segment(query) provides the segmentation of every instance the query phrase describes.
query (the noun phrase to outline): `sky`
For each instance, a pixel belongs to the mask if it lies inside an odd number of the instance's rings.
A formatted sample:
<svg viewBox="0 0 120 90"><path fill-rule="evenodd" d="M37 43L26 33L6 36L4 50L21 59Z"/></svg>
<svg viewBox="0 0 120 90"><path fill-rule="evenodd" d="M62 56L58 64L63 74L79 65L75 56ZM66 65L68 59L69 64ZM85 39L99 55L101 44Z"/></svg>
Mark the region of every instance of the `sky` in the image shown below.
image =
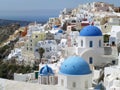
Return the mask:
<svg viewBox="0 0 120 90"><path fill-rule="evenodd" d="M46 9L62 9L66 7L66 8L70 8L77 7L79 3L80 4L90 2L97 1L110 2L108 3L114 4L118 6L120 6L120 0L0 0L0 11L16 11L31 10Z"/></svg>
<svg viewBox="0 0 120 90"><path fill-rule="evenodd" d="M114 4L116 6L120 6L120 0L0 0L0 18L3 17L13 16L17 16L21 15L23 16L32 15L30 16L34 15L32 16L37 15L46 15L50 14L51 15L58 14L60 11L61 10L64 8L74 8L78 6L80 4L82 4L90 2L95 2L99 1L103 2L107 2L111 4Z"/></svg>

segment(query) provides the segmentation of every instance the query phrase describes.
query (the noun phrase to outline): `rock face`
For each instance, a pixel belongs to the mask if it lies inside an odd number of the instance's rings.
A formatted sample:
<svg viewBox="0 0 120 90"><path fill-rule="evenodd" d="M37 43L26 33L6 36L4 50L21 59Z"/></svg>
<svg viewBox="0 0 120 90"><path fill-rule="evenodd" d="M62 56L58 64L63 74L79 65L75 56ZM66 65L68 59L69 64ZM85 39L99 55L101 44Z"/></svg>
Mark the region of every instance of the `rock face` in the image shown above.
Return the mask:
<svg viewBox="0 0 120 90"><path fill-rule="evenodd" d="M10 52L13 48L15 43L17 42L18 38L17 36L14 41L8 41L10 42L6 45L3 45L3 43L7 41L10 35L13 35L14 32L20 28L20 24L12 24L10 25L4 26L0 26L0 59L2 59L6 57Z"/></svg>
<svg viewBox="0 0 120 90"><path fill-rule="evenodd" d="M13 34L17 29L18 31L18 29L20 26L20 24L13 24L5 26L0 26L0 44L9 38L9 36Z"/></svg>

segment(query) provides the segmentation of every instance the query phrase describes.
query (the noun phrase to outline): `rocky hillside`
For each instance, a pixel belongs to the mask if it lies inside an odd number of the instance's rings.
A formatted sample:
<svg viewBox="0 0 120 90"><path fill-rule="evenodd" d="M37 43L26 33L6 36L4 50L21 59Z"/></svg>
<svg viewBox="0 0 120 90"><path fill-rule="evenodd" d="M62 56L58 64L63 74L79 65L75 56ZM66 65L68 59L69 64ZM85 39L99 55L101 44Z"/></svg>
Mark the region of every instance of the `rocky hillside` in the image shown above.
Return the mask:
<svg viewBox="0 0 120 90"><path fill-rule="evenodd" d="M0 44L2 44L2 42L6 41L9 37L11 35L17 30L19 29L20 25L21 24L9 24L11 25L4 26L0 26Z"/></svg>

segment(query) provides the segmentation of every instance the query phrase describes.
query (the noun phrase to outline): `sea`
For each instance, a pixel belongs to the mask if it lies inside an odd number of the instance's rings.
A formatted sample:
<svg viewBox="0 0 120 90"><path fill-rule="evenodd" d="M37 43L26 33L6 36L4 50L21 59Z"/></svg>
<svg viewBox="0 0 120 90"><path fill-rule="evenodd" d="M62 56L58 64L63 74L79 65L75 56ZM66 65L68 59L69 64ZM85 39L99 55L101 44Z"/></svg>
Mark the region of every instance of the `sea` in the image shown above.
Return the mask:
<svg viewBox="0 0 120 90"><path fill-rule="evenodd" d="M36 10L22 11L1 11L0 15L0 19L9 20L25 21L36 22L34 21L39 22L47 22L48 21L50 17L58 17L60 12L60 9L55 10L51 10L47 9L48 10L45 9L41 9L43 10Z"/></svg>

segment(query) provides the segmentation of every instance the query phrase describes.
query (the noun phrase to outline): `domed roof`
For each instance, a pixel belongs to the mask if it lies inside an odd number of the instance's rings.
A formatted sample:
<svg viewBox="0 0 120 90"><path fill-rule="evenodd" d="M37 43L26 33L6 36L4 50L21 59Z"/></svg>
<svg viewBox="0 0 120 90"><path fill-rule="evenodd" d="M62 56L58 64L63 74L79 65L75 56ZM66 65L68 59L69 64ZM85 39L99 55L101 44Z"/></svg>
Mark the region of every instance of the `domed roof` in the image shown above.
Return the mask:
<svg viewBox="0 0 120 90"><path fill-rule="evenodd" d="M58 33L63 33L63 30L58 30Z"/></svg>
<svg viewBox="0 0 120 90"><path fill-rule="evenodd" d="M54 29L58 28L58 26L54 25L53 27Z"/></svg>
<svg viewBox="0 0 120 90"><path fill-rule="evenodd" d="M61 74L74 75L81 75L90 74L91 72L91 71L88 64L85 60L78 56L72 56L68 58L62 63L62 64L60 68L60 72Z"/></svg>
<svg viewBox="0 0 120 90"><path fill-rule="evenodd" d="M45 76L54 74L52 68L51 69L48 65L44 65L46 66L42 67L39 73L41 75L45 75Z"/></svg>
<svg viewBox="0 0 120 90"><path fill-rule="evenodd" d="M102 36L102 32L101 31L98 27L90 25L85 27L80 31L80 36Z"/></svg>

